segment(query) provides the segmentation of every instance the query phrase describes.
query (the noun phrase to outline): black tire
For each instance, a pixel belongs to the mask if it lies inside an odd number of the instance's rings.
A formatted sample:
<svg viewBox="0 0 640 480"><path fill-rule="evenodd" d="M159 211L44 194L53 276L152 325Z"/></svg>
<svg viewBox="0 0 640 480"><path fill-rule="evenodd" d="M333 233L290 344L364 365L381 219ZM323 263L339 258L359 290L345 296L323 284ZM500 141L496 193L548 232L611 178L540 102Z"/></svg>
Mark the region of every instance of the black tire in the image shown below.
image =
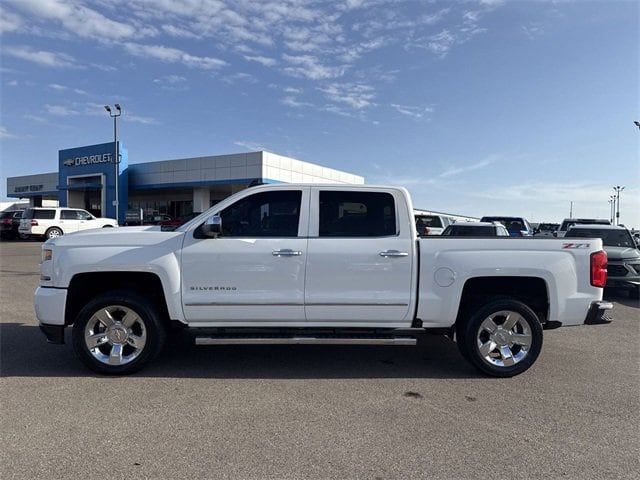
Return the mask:
<svg viewBox="0 0 640 480"><path fill-rule="evenodd" d="M47 240L52 238L56 238L63 235L63 231L60 228L56 227L52 227L48 229L47 230L44 236L46 241Z"/></svg>
<svg viewBox="0 0 640 480"><path fill-rule="evenodd" d="M533 365L541 352L543 341L543 331L542 326L537 316L525 303L512 299L501 299L492 301L482 306L457 328L457 342L462 355L481 372L494 377L510 377L521 374ZM529 328L531 341L525 356L514 365L504 366L499 366L489 362L481 353L478 344L478 336L488 334L479 332L485 331L481 326L486 319L500 311L508 311L515 312L520 315ZM512 347L519 353L523 347L518 345Z"/></svg>
<svg viewBox="0 0 640 480"><path fill-rule="evenodd" d="M80 311L75 320L72 331L72 341L74 350L82 362L89 368L97 373L109 375L123 375L130 374L139 370L148 362L154 359L163 348L166 338L166 326L161 316L150 300L135 293L124 291L110 291L102 294L92 300ZM101 362L90 351L85 340L85 330L93 315L106 307L116 305L132 309L143 324L146 331L146 342L138 355L128 363L121 365L111 365Z"/></svg>
<svg viewBox="0 0 640 480"><path fill-rule="evenodd" d="M111 225L105 225L101 228L113 228L113 226Z"/></svg>

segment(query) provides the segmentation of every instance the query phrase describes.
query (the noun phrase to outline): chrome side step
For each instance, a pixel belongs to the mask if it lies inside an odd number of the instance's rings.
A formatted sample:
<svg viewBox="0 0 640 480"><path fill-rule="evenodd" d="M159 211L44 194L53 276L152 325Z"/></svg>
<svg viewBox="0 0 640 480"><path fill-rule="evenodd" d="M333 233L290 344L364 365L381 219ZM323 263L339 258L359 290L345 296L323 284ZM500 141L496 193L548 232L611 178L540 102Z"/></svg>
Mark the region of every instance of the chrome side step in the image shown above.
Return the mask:
<svg viewBox="0 0 640 480"><path fill-rule="evenodd" d="M416 345L417 341L416 338L406 337L366 338L314 337L309 336L285 337L247 337L199 336L195 338L195 345L266 345L289 344L337 345L400 345L407 346Z"/></svg>

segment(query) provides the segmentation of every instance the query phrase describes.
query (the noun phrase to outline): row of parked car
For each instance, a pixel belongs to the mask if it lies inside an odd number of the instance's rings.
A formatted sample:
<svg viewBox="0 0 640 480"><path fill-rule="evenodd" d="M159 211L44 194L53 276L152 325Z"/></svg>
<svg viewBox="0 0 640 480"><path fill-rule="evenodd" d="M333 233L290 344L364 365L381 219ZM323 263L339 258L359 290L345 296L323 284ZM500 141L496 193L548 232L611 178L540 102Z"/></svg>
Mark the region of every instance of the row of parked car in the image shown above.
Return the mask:
<svg viewBox="0 0 640 480"><path fill-rule="evenodd" d="M116 219L97 217L84 209L53 207L34 207L23 210L12 210L0 212L0 237L4 239L28 239L33 238L46 239L55 238L61 235L88 229L117 227ZM164 230L173 230L200 214L193 213L173 219L167 215L156 215L145 217L144 222L138 222L137 225L158 225ZM127 221L126 225L136 225Z"/></svg>
<svg viewBox="0 0 640 480"><path fill-rule="evenodd" d="M429 215L416 215L416 224L419 235L424 236L434 235L458 237L538 237L575 239L588 238L601 238L608 257L608 274L607 287L627 290L632 299L640 299L640 233L633 233L623 226L612 225L609 220L600 219L572 218L566 219L560 224L542 223L533 229L526 219L519 217L484 217L478 222L459 222L451 223L444 228L437 229L429 226L438 223Z"/></svg>

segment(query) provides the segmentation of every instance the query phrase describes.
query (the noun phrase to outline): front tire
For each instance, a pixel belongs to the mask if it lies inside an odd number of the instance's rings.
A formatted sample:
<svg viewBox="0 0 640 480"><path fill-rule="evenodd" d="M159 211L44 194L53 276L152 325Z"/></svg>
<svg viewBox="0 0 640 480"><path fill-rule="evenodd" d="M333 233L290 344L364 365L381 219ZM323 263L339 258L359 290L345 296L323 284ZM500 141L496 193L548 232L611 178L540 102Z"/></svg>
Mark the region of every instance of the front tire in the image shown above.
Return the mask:
<svg viewBox="0 0 640 480"><path fill-rule="evenodd" d="M464 357L483 373L497 377L511 377L522 373L531 367L539 355L542 348L543 338L542 326L536 314L525 304L515 299L493 301L482 307L474 314L458 329L459 335L458 345Z"/></svg>
<svg viewBox="0 0 640 480"><path fill-rule="evenodd" d="M90 302L80 311L73 326L72 341L75 352L86 366L98 373L110 375L123 375L132 373L140 369L160 352L165 342L166 334L164 322L150 301L136 294L124 291L105 292Z"/></svg>

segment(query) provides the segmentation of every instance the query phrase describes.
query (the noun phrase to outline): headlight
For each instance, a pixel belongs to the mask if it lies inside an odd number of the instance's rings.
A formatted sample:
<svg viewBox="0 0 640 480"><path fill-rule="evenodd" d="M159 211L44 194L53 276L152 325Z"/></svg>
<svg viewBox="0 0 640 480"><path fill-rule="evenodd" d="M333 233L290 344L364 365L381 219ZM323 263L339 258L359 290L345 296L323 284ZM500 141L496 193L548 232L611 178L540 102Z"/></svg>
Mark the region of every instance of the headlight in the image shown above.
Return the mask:
<svg viewBox="0 0 640 480"><path fill-rule="evenodd" d="M52 259L53 252L52 249L43 249L41 259L42 257L42 262L44 262Z"/></svg>

